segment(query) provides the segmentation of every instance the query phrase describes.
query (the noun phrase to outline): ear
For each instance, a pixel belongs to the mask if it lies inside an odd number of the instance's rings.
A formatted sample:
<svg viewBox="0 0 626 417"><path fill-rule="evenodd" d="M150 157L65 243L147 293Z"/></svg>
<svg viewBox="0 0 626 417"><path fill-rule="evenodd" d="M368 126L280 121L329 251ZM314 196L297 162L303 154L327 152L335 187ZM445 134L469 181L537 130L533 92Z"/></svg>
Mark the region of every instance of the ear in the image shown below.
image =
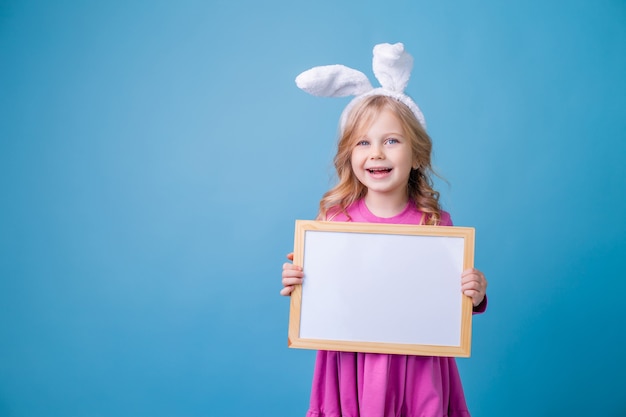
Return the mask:
<svg viewBox="0 0 626 417"><path fill-rule="evenodd" d="M396 92L403 93L408 83L413 65L413 58L404 49L404 45L401 43L392 44L384 43L375 46L373 50L373 69L375 76L379 81L383 88L389 90Z"/></svg>
<svg viewBox="0 0 626 417"><path fill-rule="evenodd" d="M300 74L296 78L296 83L299 88L314 96L331 97L344 97L353 95L357 96L373 89L365 74L357 70L341 65L326 65L312 68Z"/></svg>

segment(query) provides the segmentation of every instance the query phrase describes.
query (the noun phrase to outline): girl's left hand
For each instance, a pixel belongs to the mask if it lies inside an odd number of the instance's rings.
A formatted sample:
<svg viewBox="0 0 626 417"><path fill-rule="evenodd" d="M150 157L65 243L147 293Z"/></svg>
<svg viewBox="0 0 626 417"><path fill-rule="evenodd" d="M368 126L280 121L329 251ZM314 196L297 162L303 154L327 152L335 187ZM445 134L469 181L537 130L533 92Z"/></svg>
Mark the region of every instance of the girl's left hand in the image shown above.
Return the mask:
<svg viewBox="0 0 626 417"><path fill-rule="evenodd" d="M462 272L461 276L462 280L462 290L463 294L472 298L473 304L474 307L478 306L483 300L485 296L487 287L487 280L482 272L474 268L470 268Z"/></svg>

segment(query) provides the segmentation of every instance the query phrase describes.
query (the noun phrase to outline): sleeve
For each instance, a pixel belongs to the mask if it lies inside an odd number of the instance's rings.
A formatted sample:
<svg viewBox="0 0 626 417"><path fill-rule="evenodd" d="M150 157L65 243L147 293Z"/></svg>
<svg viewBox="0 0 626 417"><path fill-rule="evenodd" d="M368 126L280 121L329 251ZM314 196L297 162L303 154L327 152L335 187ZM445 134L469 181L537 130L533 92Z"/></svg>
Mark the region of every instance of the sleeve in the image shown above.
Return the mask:
<svg viewBox="0 0 626 417"><path fill-rule="evenodd" d="M487 299L487 295L485 295L485 296L481 303L477 306L473 307L473 314L480 314L485 312L487 307L488 302Z"/></svg>

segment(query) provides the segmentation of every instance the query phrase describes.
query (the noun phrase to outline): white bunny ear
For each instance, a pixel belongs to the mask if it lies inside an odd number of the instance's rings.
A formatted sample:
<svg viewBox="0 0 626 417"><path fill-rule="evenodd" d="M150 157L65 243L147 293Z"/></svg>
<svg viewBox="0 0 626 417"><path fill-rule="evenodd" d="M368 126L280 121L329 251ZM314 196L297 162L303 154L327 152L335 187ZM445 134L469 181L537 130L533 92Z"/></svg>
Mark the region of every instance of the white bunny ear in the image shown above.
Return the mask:
<svg viewBox="0 0 626 417"><path fill-rule="evenodd" d="M312 68L300 74L296 78L296 83L299 88L315 96L334 97L342 97L362 94L373 89L371 84L366 75L359 71L342 65L330 65L326 66L320 66Z"/></svg>
<svg viewBox="0 0 626 417"><path fill-rule="evenodd" d="M345 107L340 119L340 128L343 133L348 114L355 104L367 96L378 95L390 97L406 105L413 113L421 125L426 128L424 117L418 106L408 95L404 94L404 90L408 84L413 64L413 57L404 51L403 43L390 44L386 43L376 45L373 50L373 70L382 87L374 89L366 75L361 72L343 65L331 65L314 67L296 76L296 83L299 88L315 96L334 97L357 96Z"/></svg>
<svg viewBox="0 0 626 417"><path fill-rule="evenodd" d="M413 57L404 51L404 45L401 43L392 44L384 43L375 46L373 50L373 72L383 88L390 91L402 93L405 89L408 83L413 65Z"/></svg>

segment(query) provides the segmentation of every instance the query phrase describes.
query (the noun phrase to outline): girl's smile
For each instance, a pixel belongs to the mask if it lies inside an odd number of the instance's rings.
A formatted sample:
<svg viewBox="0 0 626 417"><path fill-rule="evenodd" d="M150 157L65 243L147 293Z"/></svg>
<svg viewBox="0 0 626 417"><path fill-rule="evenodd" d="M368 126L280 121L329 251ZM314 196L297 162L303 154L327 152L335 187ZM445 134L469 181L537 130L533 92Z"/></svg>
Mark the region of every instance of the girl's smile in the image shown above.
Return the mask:
<svg viewBox="0 0 626 417"><path fill-rule="evenodd" d="M368 168L367 170L370 174L375 175L380 175L387 174L391 172L392 168Z"/></svg>

